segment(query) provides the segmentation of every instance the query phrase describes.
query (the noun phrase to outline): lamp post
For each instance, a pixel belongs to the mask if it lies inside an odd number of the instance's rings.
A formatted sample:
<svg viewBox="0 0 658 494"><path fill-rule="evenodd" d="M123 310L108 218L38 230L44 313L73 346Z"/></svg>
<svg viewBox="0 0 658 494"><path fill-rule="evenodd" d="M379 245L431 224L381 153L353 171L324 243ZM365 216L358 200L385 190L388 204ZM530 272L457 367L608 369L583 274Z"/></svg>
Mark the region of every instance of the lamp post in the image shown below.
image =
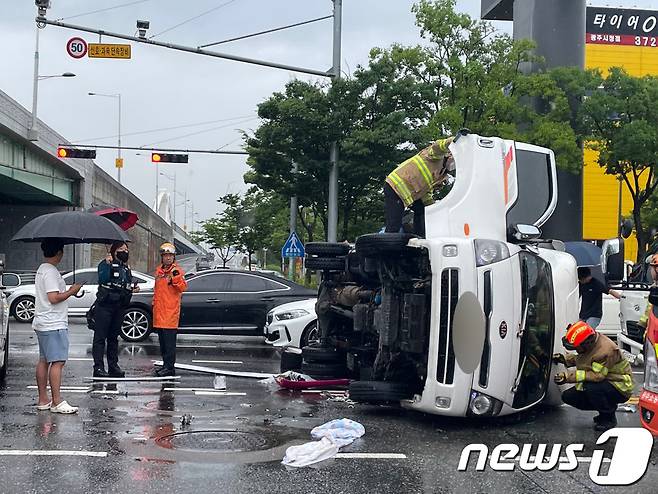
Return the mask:
<svg viewBox="0 0 658 494"><path fill-rule="evenodd" d="M67 78L74 77L77 75L68 71L61 74L38 76L38 66L39 54L38 50L39 38L39 30L37 27L37 46L35 52L35 64L34 73L35 75L33 83L33 92L32 113L30 127L28 130L28 140L33 141L38 141L37 118L38 94L38 81L55 78Z"/></svg>
<svg viewBox="0 0 658 494"><path fill-rule="evenodd" d="M121 171L123 164L121 149L121 93L111 94L105 94L101 93L89 92L88 95L91 96L98 96L117 99L118 101L118 139L117 158L115 164L117 171L117 179L120 184L121 182Z"/></svg>

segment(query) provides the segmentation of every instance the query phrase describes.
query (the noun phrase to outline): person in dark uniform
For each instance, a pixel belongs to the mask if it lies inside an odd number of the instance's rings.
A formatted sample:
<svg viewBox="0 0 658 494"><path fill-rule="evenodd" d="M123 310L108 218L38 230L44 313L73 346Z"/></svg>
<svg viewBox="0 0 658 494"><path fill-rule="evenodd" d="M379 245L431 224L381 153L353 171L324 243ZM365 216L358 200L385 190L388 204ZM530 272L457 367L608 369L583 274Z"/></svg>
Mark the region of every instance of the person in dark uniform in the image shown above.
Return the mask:
<svg viewBox="0 0 658 494"><path fill-rule="evenodd" d="M595 330L601 322L603 310L602 307L602 294L609 294L618 299L622 298L618 291L613 290L592 276L590 267L578 267L579 290L581 298L581 307L578 319L586 323Z"/></svg>
<svg viewBox="0 0 658 494"><path fill-rule="evenodd" d="M118 365L118 338L122 322L123 311L128 305L131 299L132 293L140 291L138 285L133 283L131 271L128 264L129 252L127 244L122 242L114 242L111 247L109 254L98 266L98 290L94 314L95 326L92 350L94 362L93 377L125 377L125 374ZM107 347L107 373L104 364L104 356Z"/></svg>

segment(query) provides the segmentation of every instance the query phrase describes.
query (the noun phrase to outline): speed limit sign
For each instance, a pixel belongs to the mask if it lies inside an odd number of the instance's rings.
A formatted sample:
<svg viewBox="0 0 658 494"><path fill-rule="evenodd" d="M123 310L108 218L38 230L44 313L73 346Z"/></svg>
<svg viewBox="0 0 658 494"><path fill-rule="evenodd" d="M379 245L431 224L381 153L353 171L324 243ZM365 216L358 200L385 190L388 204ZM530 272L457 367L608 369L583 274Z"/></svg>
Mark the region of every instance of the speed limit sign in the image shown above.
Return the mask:
<svg viewBox="0 0 658 494"><path fill-rule="evenodd" d="M72 37L67 43L66 48L69 55L74 58L77 59L83 58L87 53L87 49L88 49L86 41L84 39L77 37Z"/></svg>

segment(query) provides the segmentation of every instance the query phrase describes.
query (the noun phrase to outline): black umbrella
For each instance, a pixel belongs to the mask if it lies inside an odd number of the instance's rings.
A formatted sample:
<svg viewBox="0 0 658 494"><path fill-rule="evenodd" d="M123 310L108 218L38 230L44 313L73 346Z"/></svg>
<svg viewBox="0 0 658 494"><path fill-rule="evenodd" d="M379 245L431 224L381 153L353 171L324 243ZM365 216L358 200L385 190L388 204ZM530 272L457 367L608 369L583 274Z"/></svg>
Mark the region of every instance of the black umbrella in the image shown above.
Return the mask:
<svg viewBox="0 0 658 494"><path fill-rule="evenodd" d="M59 212L43 215L33 219L21 228L13 237L11 241L34 242L41 242L46 239L53 238L60 240L65 244L100 243L107 244L116 241L129 242L130 238L121 228L107 218L91 213L79 211L72 211L68 212ZM75 248L73 250L73 281L75 281Z"/></svg>
<svg viewBox="0 0 658 494"><path fill-rule="evenodd" d="M593 267L601 264L601 248L589 242L579 241L575 242L565 242L566 252L572 255L576 260L578 267Z"/></svg>

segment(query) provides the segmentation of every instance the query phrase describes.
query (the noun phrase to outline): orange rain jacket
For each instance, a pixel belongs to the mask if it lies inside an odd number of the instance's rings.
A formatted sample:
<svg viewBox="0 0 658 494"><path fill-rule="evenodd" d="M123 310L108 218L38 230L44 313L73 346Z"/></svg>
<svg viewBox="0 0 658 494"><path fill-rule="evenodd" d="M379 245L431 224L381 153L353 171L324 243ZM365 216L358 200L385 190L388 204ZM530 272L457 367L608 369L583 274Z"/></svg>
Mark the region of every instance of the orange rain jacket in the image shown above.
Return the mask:
<svg viewBox="0 0 658 494"><path fill-rule="evenodd" d="M182 294L187 288L187 284L182 270L175 262L166 269L161 265L155 270L155 284L153 300L153 327L157 329L177 329L179 324L181 298Z"/></svg>

